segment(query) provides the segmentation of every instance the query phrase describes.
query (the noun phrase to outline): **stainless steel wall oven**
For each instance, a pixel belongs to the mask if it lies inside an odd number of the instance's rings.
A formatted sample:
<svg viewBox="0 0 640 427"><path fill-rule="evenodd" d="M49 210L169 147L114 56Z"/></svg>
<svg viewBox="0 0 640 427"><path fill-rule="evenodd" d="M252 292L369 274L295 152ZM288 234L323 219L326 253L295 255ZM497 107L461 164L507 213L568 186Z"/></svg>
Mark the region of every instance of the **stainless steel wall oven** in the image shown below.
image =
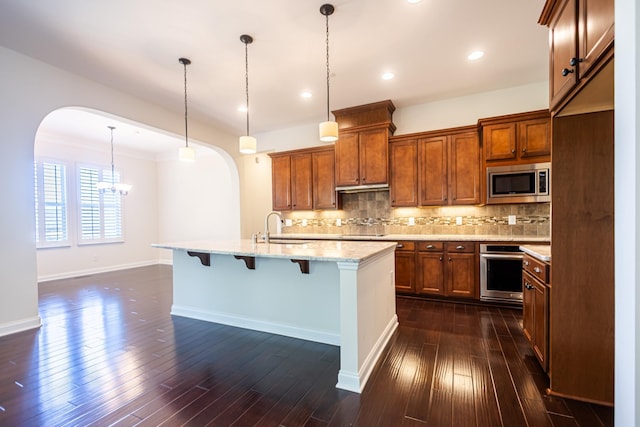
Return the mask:
<svg viewBox="0 0 640 427"><path fill-rule="evenodd" d="M517 303L522 303L522 262L523 254L518 245L490 244L480 244L480 299L486 301L495 301Z"/></svg>

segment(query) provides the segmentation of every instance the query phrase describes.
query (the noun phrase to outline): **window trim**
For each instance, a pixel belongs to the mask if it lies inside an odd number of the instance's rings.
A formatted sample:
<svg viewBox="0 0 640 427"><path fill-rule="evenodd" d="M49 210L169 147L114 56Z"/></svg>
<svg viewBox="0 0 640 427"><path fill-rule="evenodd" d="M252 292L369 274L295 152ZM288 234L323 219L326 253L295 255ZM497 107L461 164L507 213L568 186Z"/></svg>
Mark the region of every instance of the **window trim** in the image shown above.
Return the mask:
<svg viewBox="0 0 640 427"><path fill-rule="evenodd" d="M68 162L59 159L44 157L36 157L33 164L34 166L34 222L35 220L34 238L37 249L70 247L72 243L70 233L72 227L70 217L69 194L70 170ZM44 164L52 164L62 168L63 178L61 191L63 199L61 203L64 213L64 240L46 240L46 203L44 183Z"/></svg>

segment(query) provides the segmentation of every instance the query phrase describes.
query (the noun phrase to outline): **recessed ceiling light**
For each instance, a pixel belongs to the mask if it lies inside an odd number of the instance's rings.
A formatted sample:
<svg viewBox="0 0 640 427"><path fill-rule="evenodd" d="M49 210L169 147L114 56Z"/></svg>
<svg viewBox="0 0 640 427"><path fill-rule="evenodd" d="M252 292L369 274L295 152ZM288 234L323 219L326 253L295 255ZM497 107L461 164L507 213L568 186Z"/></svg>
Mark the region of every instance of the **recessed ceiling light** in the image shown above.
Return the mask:
<svg viewBox="0 0 640 427"><path fill-rule="evenodd" d="M384 80L389 80L394 78L395 77L394 73L390 72L386 72L382 74L381 78Z"/></svg>
<svg viewBox="0 0 640 427"><path fill-rule="evenodd" d="M413 4L419 3L422 0L407 0L408 3Z"/></svg>
<svg viewBox="0 0 640 427"><path fill-rule="evenodd" d="M312 97L312 93L308 91L304 91L299 95L303 98L310 98Z"/></svg>
<svg viewBox="0 0 640 427"><path fill-rule="evenodd" d="M247 107L244 105L242 105L237 108L237 110L240 112L247 112Z"/></svg>
<svg viewBox="0 0 640 427"><path fill-rule="evenodd" d="M467 58L472 61L475 60L482 58L484 56L484 52L482 51L475 51L471 53L470 53Z"/></svg>

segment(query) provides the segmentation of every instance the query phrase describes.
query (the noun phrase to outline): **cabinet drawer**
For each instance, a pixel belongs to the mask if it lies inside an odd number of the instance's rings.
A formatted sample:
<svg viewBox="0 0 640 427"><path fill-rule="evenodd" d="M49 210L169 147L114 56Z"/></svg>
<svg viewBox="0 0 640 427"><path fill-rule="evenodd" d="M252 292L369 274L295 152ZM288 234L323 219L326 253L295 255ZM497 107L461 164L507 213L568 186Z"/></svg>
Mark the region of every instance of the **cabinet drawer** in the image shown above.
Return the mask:
<svg viewBox="0 0 640 427"><path fill-rule="evenodd" d="M442 242L418 242L418 250L424 252L442 252L444 247L444 243Z"/></svg>
<svg viewBox="0 0 640 427"><path fill-rule="evenodd" d="M413 241L398 241L396 247L396 251L401 251L406 252L415 251L415 242Z"/></svg>
<svg viewBox="0 0 640 427"><path fill-rule="evenodd" d="M539 279L543 283L548 284L548 265L537 259L527 254L524 254L523 259L523 269L528 272L533 276Z"/></svg>
<svg viewBox="0 0 640 427"><path fill-rule="evenodd" d="M472 242L447 242L446 248L448 253L473 253L475 250L475 244Z"/></svg>

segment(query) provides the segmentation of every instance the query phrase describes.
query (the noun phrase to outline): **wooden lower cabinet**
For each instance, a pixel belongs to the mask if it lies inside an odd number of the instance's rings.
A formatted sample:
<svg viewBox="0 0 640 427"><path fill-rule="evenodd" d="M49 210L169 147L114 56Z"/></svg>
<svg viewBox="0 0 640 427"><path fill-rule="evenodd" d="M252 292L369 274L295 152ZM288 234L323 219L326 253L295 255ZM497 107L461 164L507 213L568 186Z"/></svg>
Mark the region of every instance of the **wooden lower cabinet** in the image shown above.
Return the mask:
<svg viewBox="0 0 640 427"><path fill-rule="evenodd" d="M397 244L395 255L395 285L396 291L406 293L415 293L416 276L415 271L415 242L411 241L402 241Z"/></svg>
<svg viewBox="0 0 640 427"><path fill-rule="evenodd" d="M476 298L478 264L476 254L475 243L469 242L418 242L417 264L417 275L416 293L425 294L462 298Z"/></svg>
<svg viewBox="0 0 640 427"><path fill-rule="evenodd" d="M548 372L549 312L549 288L545 282L538 277L528 268L531 264L531 258L525 255L523 263L523 332L526 338L530 343L535 355L545 372Z"/></svg>

